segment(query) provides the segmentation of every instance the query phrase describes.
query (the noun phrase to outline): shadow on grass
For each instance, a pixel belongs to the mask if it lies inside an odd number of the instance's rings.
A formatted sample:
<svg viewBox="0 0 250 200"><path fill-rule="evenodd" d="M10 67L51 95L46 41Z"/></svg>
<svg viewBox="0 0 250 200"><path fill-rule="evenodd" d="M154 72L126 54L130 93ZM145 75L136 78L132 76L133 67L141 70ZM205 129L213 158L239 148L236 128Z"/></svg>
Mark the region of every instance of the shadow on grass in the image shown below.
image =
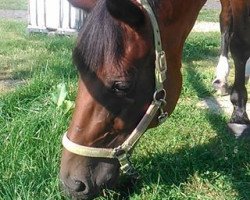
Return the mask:
<svg viewBox="0 0 250 200"><path fill-rule="evenodd" d="M213 138L205 144L193 147L187 147L182 149L176 153L172 154L168 153L164 154L161 153L135 161L142 166L150 166L146 171L144 167L140 172L143 181L150 180L150 184L159 184L159 176L161 179L160 184L166 185L169 189L174 185L178 187L188 182L189 178L197 173L205 180L207 180L211 183L215 184L216 180L219 179L222 183L229 180L232 186L238 194L239 199L249 199L250 195L250 179L249 172L246 168L246 165L250 163L250 143L246 140L236 140L234 136L228 131L227 122L224 116L214 114L204 110L206 119L212 127L213 130L217 133L217 137ZM204 91L208 92L204 83L198 82L191 77L198 76L200 75L192 67L191 63L187 69L188 81L195 91L197 96L202 96ZM121 193L121 199L128 199L131 194L141 193L140 192L143 186L143 182L139 181L134 185L128 182L129 188L124 187L119 191L129 191L127 192Z"/></svg>

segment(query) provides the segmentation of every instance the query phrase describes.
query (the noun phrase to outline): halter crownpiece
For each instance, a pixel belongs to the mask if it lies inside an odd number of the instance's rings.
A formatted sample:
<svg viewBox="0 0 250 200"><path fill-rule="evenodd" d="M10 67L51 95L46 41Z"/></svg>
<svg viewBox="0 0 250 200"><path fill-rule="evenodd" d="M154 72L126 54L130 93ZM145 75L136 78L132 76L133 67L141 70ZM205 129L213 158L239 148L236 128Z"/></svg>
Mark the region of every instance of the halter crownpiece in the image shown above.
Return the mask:
<svg viewBox="0 0 250 200"><path fill-rule="evenodd" d="M101 148L89 147L77 144L69 140L66 133L64 134L62 142L63 146L70 152L81 156L101 158L113 158L118 159L121 166L120 168L123 173L130 175L134 175L134 170L129 159L132 151L136 144L144 133L155 116L160 112L158 119L161 124L168 117L167 113L163 111L163 107L165 106L166 102L166 92L164 89L163 84L166 79L167 64L165 52L163 51L162 46L160 33L157 21L153 11L147 0L137 0L143 7L147 12L151 21L151 24L153 28L154 38L155 54L156 58L155 63L155 92L152 101L145 114L139 123L129 136L124 142L123 144L113 149L111 148Z"/></svg>
<svg viewBox="0 0 250 200"><path fill-rule="evenodd" d="M155 54L156 58L155 63L155 78L156 90L162 90L163 88L163 82L165 81L166 77L167 65L165 52L162 47L162 45L160 31L157 20L155 16L154 12L151 7L147 0L137 0L143 7L147 12L149 16L151 23L151 24L153 28L154 40Z"/></svg>

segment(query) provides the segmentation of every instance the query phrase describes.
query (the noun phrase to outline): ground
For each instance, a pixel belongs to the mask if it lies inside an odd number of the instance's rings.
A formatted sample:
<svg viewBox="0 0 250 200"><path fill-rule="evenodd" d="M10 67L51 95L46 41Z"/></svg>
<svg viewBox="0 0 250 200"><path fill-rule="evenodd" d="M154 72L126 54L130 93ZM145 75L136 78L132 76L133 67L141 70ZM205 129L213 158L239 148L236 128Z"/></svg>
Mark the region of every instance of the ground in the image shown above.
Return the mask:
<svg viewBox="0 0 250 200"><path fill-rule="evenodd" d="M218 0L208 0L204 7L202 8L211 9L220 9L221 8L220 5L220 1Z"/></svg>

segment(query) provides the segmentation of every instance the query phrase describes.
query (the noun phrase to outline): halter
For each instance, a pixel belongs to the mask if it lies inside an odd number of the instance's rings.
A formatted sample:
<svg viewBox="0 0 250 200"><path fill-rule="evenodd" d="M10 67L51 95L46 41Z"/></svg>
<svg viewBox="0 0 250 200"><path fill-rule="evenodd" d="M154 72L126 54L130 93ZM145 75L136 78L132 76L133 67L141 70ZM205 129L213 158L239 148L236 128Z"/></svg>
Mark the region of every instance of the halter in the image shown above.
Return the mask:
<svg viewBox="0 0 250 200"><path fill-rule="evenodd" d="M82 156L100 158L114 158L119 160L120 166L121 171L126 174L131 175L135 175L135 171L129 159L132 151L136 144L147 129L154 117L158 114L158 119L160 123L164 122L168 115L168 114L162 110L166 103L166 92L163 86L163 84L166 79L166 75L167 65L165 52L163 51L162 46L160 33L157 21L153 11L147 0L137 0L143 7L147 12L149 16L153 29L154 36L155 54L156 58L155 63L155 92L153 96L153 99L145 114L139 123L126 140L119 146L115 148L101 148L89 147L77 144L69 140L67 136L67 132L64 134L62 142L63 146L70 152Z"/></svg>

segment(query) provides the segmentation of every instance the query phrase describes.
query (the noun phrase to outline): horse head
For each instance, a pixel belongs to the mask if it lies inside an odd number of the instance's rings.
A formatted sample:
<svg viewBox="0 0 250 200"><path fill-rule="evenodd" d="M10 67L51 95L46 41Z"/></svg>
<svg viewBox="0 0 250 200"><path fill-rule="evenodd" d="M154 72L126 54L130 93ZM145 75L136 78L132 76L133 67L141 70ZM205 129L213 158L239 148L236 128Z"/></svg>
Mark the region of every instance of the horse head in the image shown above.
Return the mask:
<svg viewBox="0 0 250 200"><path fill-rule="evenodd" d="M72 121L67 133L69 140L80 145L97 148L115 148L123 143L137 125L145 113L152 100L155 86L154 79L154 66L155 58L152 28L147 15L143 9L135 2L127 0L108 0L106 1L97 1L93 9L90 13L82 29L79 34L78 41L73 53L73 57L80 74L78 92L75 110ZM119 176L119 171L120 165L117 159L109 158L96 158L77 155L64 148L62 156L60 176L64 187L73 197L87 199L94 197L104 188L112 188L115 184Z"/></svg>
<svg viewBox="0 0 250 200"><path fill-rule="evenodd" d="M79 83L75 109L69 129L63 138L64 149L62 154L60 175L62 184L72 197L79 199L90 199L98 195L103 188L113 188L118 180L120 169L128 173L132 169L127 158L133 147L141 135L147 128L156 126L163 118L172 113L179 97L182 83L181 69L181 59L184 42L194 23L205 0L168 1L164 0L111 0L95 1L79 0L78 2L80 7L91 10L84 25L79 34L78 41L73 53L73 58L79 72Z"/></svg>

